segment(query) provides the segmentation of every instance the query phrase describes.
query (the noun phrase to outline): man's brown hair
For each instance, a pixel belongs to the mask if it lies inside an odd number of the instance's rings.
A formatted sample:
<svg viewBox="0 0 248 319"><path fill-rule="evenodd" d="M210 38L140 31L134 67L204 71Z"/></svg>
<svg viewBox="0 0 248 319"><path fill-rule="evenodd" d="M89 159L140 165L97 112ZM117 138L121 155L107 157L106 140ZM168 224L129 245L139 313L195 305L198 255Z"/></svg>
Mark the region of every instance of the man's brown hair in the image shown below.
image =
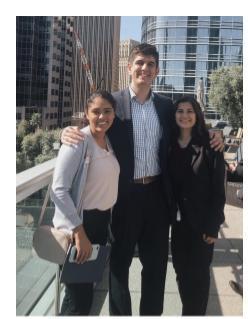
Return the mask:
<svg viewBox="0 0 248 319"><path fill-rule="evenodd" d="M128 60L128 61L130 64L134 61L135 57L139 54L146 56L153 56L155 60L156 64L156 67L158 67L159 59L159 54L156 48L156 46L149 44L145 43L141 43L133 48L130 53Z"/></svg>

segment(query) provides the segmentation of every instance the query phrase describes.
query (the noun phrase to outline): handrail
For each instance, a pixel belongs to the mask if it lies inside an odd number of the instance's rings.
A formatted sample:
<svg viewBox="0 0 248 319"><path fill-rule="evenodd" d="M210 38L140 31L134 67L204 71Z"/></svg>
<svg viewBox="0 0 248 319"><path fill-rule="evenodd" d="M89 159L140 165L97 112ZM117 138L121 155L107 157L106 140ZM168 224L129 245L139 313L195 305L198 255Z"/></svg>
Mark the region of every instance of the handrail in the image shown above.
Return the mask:
<svg viewBox="0 0 248 319"><path fill-rule="evenodd" d="M16 177L16 203L18 203L37 191L48 185L51 179L54 169L56 161L56 158L50 160L31 168L17 174Z"/></svg>
<svg viewBox="0 0 248 319"><path fill-rule="evenodd" d="M16 203L18 203L49 184L51 180L54 169L55 168L56 158L54 158L36 166L16 174ZM47 268L45 268L46 272L44 273L44 277L41 284L39 280L32 289L32 286L26 295L21 301L18 305L17 309L19 314L24 315L29 315L30 313L39 301L50 284L55 279L55 283L56 289L54 297L55 301L55 315L58 315L58 309L56 301L59 301L59 291L58 287L59 283L57 274L55 278L55 275L53 265L52 265ZM25 276L25 266L21 269L23 273L19 276ZM28 262L37 262L35 258ZM42 260L41 263L42 266Z"/></svg>

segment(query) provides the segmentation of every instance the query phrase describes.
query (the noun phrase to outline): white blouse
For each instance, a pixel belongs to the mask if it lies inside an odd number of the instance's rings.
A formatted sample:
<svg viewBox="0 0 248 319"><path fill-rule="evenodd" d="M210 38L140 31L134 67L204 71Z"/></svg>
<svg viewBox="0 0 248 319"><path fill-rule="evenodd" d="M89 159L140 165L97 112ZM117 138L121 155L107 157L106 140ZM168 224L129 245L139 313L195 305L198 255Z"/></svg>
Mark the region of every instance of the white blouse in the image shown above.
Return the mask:
<svg viewBox="0 0 248 319"><path fill-rule="evenodd" d="M107 142L108 151L102 148L98 145L90 132L90 128L88 126L89 134L87 134L92 141L93 146L90 163L88 170L87 178L83 195L83 206L85 210L97 209L102 211L111 208L115 203L117 199L118 189L118 184L120 169L119 164L115 156L112 147L106 136Z"/></svg>

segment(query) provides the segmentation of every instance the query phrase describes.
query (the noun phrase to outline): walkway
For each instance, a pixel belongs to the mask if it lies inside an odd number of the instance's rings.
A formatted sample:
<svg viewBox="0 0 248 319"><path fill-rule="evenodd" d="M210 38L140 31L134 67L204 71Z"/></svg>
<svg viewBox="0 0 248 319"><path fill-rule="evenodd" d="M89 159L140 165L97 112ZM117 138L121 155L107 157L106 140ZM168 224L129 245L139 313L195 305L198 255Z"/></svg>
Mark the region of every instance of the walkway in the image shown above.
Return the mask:
<svg viewBox="0 0 248 319"><path fill-rule="evenodd" d="M220 237L216 245L215 250L214 260L211 271L211 283L209 304L207 311L207 315L216 316L242 316L243 312L243 301L242 297L234 292L229 285L229 280L240 280L240 276L242 272L243 252L243 209L234 206L226 205L225 210L226 221L221 230ZM170 254L169 259L164 302L164 310L163 315L169 315L173 316L181 314L181 304L176 284L174 271L172 266ZM130 270L130 277L129 281L132 300L133 315L139 315L140 285L140 276L141 266L138 258L134 258ZM107 268L103 282L96 288L94 304L93 305L91 315L108 316L108 284L107 273Z"/></svg>

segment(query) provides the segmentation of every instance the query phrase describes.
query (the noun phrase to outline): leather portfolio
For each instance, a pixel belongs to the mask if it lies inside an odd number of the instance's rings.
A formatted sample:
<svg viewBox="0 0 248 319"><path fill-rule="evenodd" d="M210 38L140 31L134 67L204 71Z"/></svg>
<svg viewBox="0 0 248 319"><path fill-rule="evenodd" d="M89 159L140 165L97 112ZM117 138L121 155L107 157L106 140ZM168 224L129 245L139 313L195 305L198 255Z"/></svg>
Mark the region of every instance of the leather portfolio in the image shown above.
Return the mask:
<svg viewBox="0 0 248 319"><path fill-rule="evenodd" d="M109 258L111 247L110 245L104 246L100 245L97 257L95 260L90 260L80 264L75 263L70 261L70 257L72 246L74 245L70 244L66 257L61 273L60 280L61 283L83 283L100 282L102 279L104 270Z"/></svg>

